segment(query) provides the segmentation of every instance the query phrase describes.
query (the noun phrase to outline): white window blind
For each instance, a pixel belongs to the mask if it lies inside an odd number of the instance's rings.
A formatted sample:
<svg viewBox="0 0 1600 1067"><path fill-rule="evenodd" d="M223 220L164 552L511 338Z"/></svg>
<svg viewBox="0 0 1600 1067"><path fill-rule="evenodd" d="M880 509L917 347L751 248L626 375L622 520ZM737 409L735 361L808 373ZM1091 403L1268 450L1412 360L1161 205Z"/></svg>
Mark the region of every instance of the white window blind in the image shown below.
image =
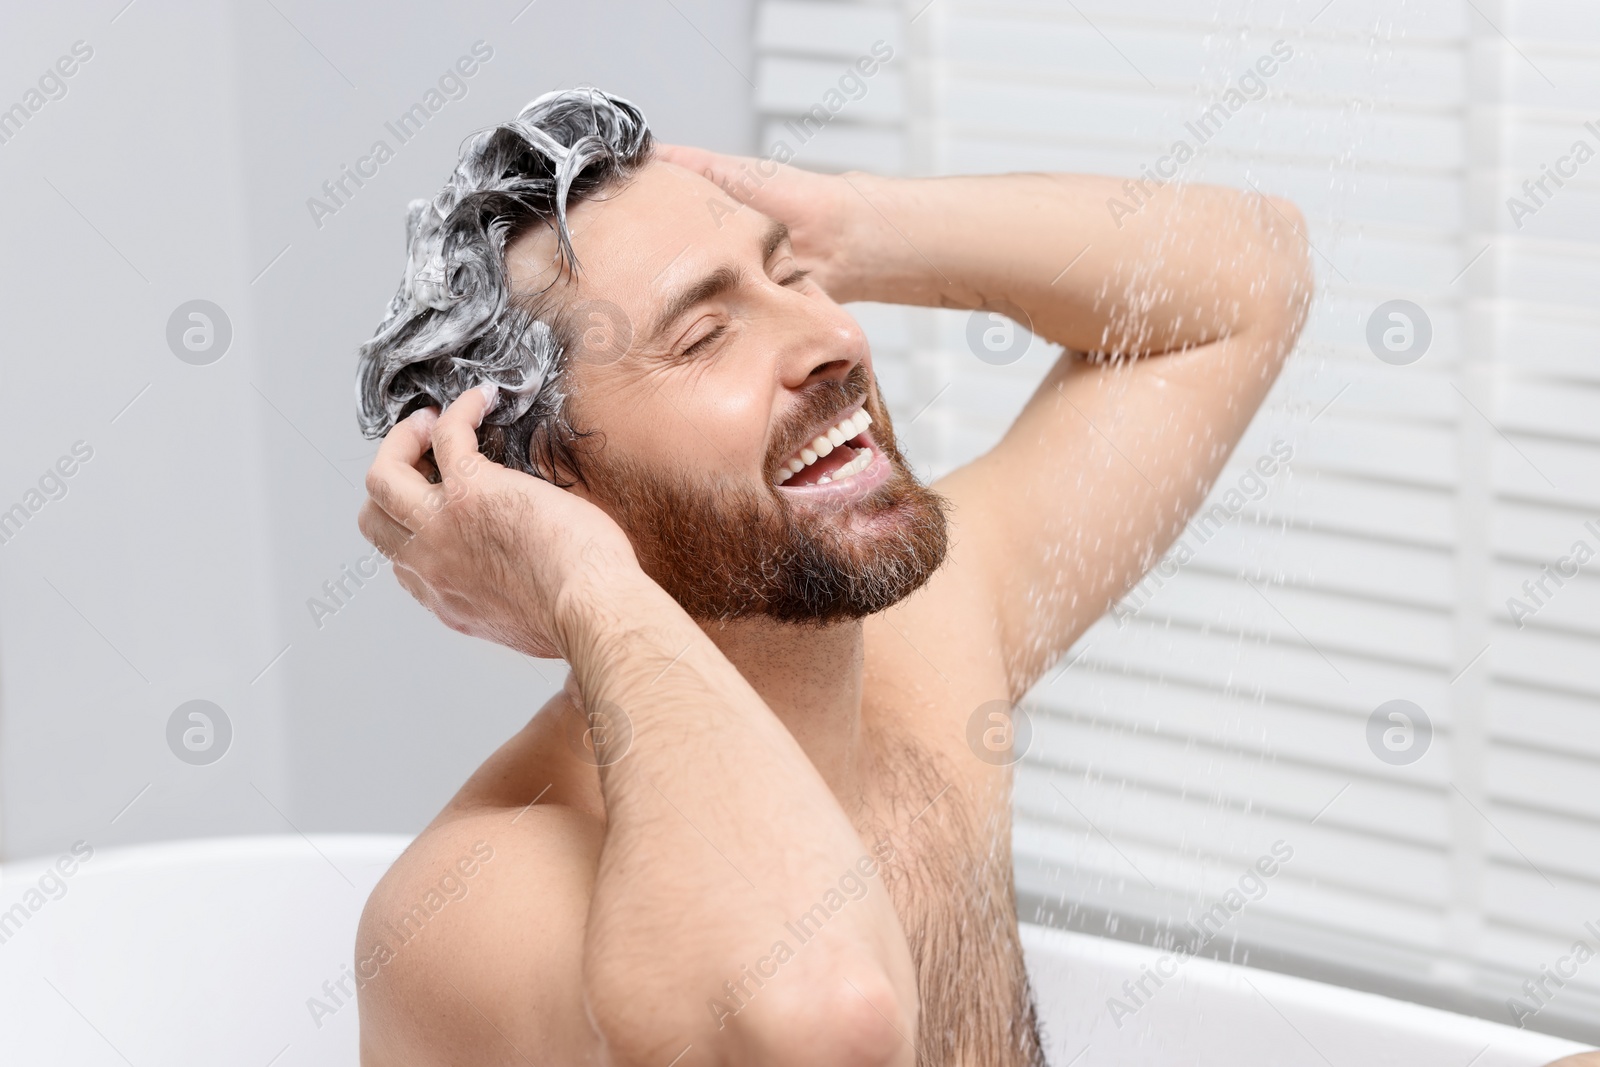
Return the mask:
<svg viewBox="0 0 1600 1067"><path fill-rule="evenodd" d="M1021 917L1160 944L1209 932L1211 953L1600 1042L1600 961L1575 958L1578 941L1600 953L1600 291L1600 158L1578 162L1577 141L1600 153L1600 17L1589 3L1525 0L1239 2L1160 0L939 0L887 5L764 1L757 19L762 145L772 145L874 39L890 41L897 55L793 160L801 166L920 174L1055 170L1140 175L1185 140L1196 153L1180 176L1291 197L1307 215L1320 296L1299 348L1201 514L1224 501L1260 456L1290 452L1254 499L1185 533L1192 559L1160 569L1092 630L1028 698L1036 735L1017 777L1015 846ZM963 314L864 307L881 380L916 460L934 477L990 447L1058 353L1040 342L1012 366L988 366L966 349ZM1395 299L1420 307L1432 337L1423 357L1403 366L1380 360L1367 336L1375 310ZM1280 840L1294 852L1233 911L1227 892ZM1422 709L1432 738L1412 714L1409 751L1386 749L1382 734L1406 723L1373 714L1396 699ZM1293 52L1224 112L1212 109L1280 41Z"/></svg>

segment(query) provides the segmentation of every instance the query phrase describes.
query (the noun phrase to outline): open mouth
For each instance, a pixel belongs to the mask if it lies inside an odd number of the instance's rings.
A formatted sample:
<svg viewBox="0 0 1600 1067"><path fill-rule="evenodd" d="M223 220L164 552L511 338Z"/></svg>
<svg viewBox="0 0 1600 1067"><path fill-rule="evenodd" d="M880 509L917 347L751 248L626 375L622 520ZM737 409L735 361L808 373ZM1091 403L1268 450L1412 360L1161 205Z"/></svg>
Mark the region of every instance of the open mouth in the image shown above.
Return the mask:
<svg viewBox="0 0 1600 1067"><path fill-rule="evenodd" d="M774 484L791 489L845 482L867 470L879 456L866 432L872 418L864 408L858 408L794 453L778 467Z"/></svg>

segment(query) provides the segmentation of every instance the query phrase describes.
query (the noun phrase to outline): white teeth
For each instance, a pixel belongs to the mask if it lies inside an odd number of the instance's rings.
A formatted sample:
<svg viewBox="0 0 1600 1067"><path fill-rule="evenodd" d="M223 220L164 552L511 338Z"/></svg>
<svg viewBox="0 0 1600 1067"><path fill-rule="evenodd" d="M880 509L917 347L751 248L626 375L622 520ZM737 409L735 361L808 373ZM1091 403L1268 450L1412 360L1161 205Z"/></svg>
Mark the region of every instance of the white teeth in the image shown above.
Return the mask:
<svg viewBox="0 0 1600 1067"><path fill-rule="evenodd" d="M839 468L833 475L834 480L852 476L864 469L871 461L873 454L869 449L861 449L852 460Z"/></svg>
<svg viewBox="0 0 1600 1067"><path fill-rule="evenodd" d="M805 468L863 432L873 421L864 407L849 418L845 419L801 448L797 457L790 458L780 469L776 484L782 484ZM858 449L853 458L830 475L819 478L817 484L840 480L863 470L872 458L871 449Z"/></svg>
<svg viewBox="0 0 1600 1067"><path fill-rule="evenodd" d="M871 449L863 448L858 450L853 458L831 473L821 476L814 484L821 485L844 480L861 472L872 462L874 455ZM782 484L792 477L792 472L785 468L780 473L776 484Z"/></svg>

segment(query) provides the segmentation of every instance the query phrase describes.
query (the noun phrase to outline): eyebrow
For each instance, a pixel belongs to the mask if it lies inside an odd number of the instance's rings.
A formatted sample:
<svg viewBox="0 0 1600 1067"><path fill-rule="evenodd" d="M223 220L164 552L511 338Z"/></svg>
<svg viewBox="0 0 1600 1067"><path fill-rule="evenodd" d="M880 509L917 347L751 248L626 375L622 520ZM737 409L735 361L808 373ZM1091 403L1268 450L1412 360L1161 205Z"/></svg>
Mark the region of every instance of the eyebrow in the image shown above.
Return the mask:
<svg viewBox="0 0 1600 1067"><path fill-rule="evenodd" d="M736 289L745 277L744 269L731 265L722 265L670 297L648 335L648 341L654 342L681 317L701 304ZM782 244L790 239L790 231L786 224L772 219L762 236L762 259L764 264Z"/></svg>

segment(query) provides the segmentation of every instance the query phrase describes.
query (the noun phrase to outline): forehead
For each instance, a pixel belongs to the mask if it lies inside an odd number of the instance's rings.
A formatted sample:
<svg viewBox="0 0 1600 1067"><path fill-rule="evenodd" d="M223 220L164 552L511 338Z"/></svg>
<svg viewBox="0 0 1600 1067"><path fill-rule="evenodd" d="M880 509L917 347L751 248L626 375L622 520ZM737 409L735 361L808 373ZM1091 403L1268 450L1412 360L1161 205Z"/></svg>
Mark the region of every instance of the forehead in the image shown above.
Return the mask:
<svg viewBox="0 0 1600 1067"><path fill-rule="evenodd" d="M770 220L750 209L742 209L713 182L676 164L653 160L624 185L569 207L568 224L572 247L581 267L578 278L558 273L557 244L554 226L544 225L529 231L507 249L506 261L511 287L518 292L541 291L556 281L552 294L561 293L565 298L606 299L642 316L655 307L663 294L685 278L697 276L754 247Z"/></svg>

